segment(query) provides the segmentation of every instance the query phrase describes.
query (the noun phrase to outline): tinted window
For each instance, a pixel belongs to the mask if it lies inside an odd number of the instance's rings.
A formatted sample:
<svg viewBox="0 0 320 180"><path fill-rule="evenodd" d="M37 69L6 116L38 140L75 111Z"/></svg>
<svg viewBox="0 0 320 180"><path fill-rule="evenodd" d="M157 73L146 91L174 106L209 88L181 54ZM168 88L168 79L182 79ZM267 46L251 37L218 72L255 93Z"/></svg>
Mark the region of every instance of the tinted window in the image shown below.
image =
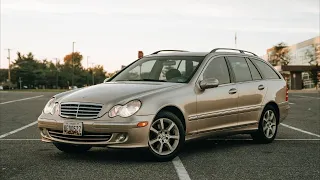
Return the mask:
<svg viewBox="0 0 320 180"><path fill-rule="evenodd" d="M228 68L225 60L224 57L220 57L213 59L208 65L204 72L203 77L204 79L211 78L215 78L219 80L219 84L225 84L230 83L230 78Z"/></svg>
<svg viewBox="0 0 320 180"><path fill-rule="evenodd" d="M262 78L257 69L254 65L250 60L247 60L247 62L249 66L253 81L254 80L258 80L262 79Z"/></svg>
<svg viewBox="0 0 320 180"><path fill-rule="evenodd" d="M241 57L228 57L229 60L232 68L234 72L235 76L236 82L241 82L248 81L252 80L249 68L247 63L245 59Z"/></svg>
<svg viewBox="0 0 320 180"><path fill-rule="evenodd" d="M258 67L261 72L266 79L279 79L279 76L277 74L270 66L263 62L258 60L254 60L254 62Z"/></svg>

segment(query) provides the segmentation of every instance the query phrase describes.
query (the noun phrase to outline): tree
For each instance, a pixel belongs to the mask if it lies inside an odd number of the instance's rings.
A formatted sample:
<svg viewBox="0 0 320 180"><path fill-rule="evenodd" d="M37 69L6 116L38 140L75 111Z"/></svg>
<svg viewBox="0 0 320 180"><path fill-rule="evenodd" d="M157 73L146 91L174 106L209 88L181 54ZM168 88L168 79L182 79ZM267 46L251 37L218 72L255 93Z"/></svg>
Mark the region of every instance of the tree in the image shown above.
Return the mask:
<svg viewBox="0 0 320 180"><path fill-rule="evenodd" d="M89 70L84 69L81 64L82 59L82 55L78 52L73 54L73 66L72 63L72 54L69 54L64 57L64 63L62 64L59 63L55 64L53 62L46 59L42 60L37 60L31 52L27 54L21 54L19 51L15 60L12 65L11 76L11 82L14 84L9 87L20 87L19 79L23 80L21 86L28 86L28 88L57 88L57 86L61 88L68 88L68 86L71 86L73 72L74 74L74 86L82 87L89 83L89 79L92 83L92 73L93 71L95 84L103 82L106 73L103 69L103 66L98 65L93 68ZM7 79L7 70L8 69L4 70L0 69L0 82Z"/></svg>
<svg viewBox="0 0 320 180"><path fill-rule="evenodd" d="M89 77L93 78L91 80L92 84L98 84L103 82L106 78L106 73L103 68L103 66L99 65L98 65L94 67L89 69L91 76Z"/></svg>
<svg viewBox="0 0 320 180"><path fill-rule="evenodd" d="M309 61L307 62L311 65L309 66L313 66L312 70L308 72L310 77L311 77L312 81L314 84L316 88L317 89L318 89L318 85L319 81L318 76L318 66L319 66L315 52L316 52L315 46L313 46L313 51L307 50L305 54L305 55L308 59Z"/></svg>
<svg viewBox="0 0 320 180"><path fill-rule="evenodd" d="M79 69L83 67L82 66L81 62L83 58L83 56L79 53L81 52L76 52L69 54L64 57L64 63L67 67L68 66L72 67L72 63L74 67Z"/></svg>
<svg viewBox="0 0 320 180"><path fill-rule="evenodd" d="M274 66L279 65L287 65L289 64L291 59L289 55L289 47L283 42L281 42L274 46L273 47L269 58L269 62Z"/></svg>
<svg viewBox="0 0 320 180"><path fill-rule="evenodd" d="M37 78L41 79L43 74L42 71L40 74L39 71L43 70L38 66L39 62L35 59L33 54L30 51L27 55L23 55L19 52L17 52L17 58L13 64L12 74L12 78L11 79L13 83L19 83L19 79L22 78L23 80L23 84L29 87L32 87L38 85L36 78Z"/></svg>
<svg viewBox="0 0 320 180"><path fill-rule="evenodd" d="M86 78L84 74L84 70L81 63L83 56L79 53L81 52L76 52L69 54L64 57L64 66L62 69L63 73L60 74L63 76L64 81L64 85L70 86L72 82L72 76L74 79L74 85L79 87L80 86L84 86L82 85L86 84Z"/></svg>
<svg viewBox="0 0 320 180"><path fill-rule="evenodd" d="M2 82L6 82L8 78L8 69L0 69L0 84Z"/></svg>

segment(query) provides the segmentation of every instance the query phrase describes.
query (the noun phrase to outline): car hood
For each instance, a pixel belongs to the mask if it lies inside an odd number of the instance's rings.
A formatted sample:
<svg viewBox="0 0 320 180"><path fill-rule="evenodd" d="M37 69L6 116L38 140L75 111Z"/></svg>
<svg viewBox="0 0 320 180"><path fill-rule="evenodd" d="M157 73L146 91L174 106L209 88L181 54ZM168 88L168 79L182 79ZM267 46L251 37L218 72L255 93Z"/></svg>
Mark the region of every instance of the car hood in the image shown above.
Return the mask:
<svg viewBox="0 0 320 180"><path fill-rule="evenodd" d="M115 103L119 103L124 100L129 99L132 97L138 97L144 94L148 94L153 92L157 92L165 89L181 85L182 84L176 83L169 83L147 82L109 82L105 83L80 89L69 93L59 98L61 103L66 102L84 102L104 104Z"/></svg>

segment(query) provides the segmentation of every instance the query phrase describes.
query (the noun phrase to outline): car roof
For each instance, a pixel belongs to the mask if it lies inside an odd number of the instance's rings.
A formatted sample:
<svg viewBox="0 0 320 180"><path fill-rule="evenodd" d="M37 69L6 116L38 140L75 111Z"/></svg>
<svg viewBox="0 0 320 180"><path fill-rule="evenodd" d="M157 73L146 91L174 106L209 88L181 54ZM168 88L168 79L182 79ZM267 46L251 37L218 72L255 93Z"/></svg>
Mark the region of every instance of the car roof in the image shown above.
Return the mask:
<svg viewBox="0 0 320 180"><path fill-rule="evenodd" d="M245 56L254 57L260 57L249 54L245 53L229 52L164 52L166 53L162 53L152 54L144 56L145 57L158 57L175 56L203 56L203 57L208 55L208 54L225 55Z"/></svg>
<svg viewBox="0 0 320 180"><path fill-rule="evenodd" d="M165 52L167 53L163 53L153 54L147 55L144 57L149 57L153 56L151 57L166 56L205 56L210 52Z"/></svg>

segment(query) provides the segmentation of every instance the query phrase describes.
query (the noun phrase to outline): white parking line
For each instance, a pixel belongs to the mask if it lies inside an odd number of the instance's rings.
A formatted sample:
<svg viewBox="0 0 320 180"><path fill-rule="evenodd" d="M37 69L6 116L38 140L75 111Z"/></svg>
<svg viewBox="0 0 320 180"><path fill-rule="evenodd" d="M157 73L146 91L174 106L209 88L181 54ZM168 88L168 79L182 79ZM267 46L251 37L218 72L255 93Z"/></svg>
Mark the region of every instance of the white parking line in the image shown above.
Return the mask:
<svg viewBox="0 0 320 180"><path fill-rule="evenodd" d="M320 139L316 138L318 139L275 139L275 141L320 141ZM222 140L227 141L252 141L252 139L208 139L208 141L224 141ZM41 141L41 139L0 139L0 141Z"/></svg>
<svg viewBox="0 0 320 180"><path fill-rule="evenodd" d="M0 141L39 141L42 139L0 139Z"/></svg>
<svg viewBox="0 0 320 180"><path fill-rule="evenodd" d="M290 106L291 105L296 104L294 103L290 103L289 101Z"/></svg>
<svg viewBox="0 0 320 180"><path fill-rule="evenodd" d="M34 125L38 123L37 122L38 121L33 122L29 124L17 129L10 132L6 133L2 135L0 135L0 139L1 139L5 137L18 132L29 127Z"/></svg>
<svg viewBox="0 0 320 180"><path fill-rule="evenodd" d="M316 99L320 99L319 97L306 96L300 95L291 95L297 97L311 98Z"/></svg>
<svg viewBox="0 0 320 180"><path fill-rule="evenodd" d="M253 139L249 139L251 138L247 139L208 139L208 141L253 141ZM273 139L276 141L320 141L320 139Z"/></svg>
<svg viewBox="0 0 320 180"><path fill-rule="evenodd" d="M283 141L320 141L320 139L276 139L274 140Z"/></svg>
<svg viewBox="0 0 320 180"><path fill-rule="evenodd" d="M177 173L180 180L191 180L188 173L185 168L179 157L178 156L176 157L172 160L172 162L175 168Z"/></svg>
<svg viewBox="0 0 320 180"><path fill-rule="evenodd" d="M26 98L15 100L4 102L0 103L0 105L7 104L15 102L27 100L32 99L38 98L43 96L44 95L41 95L37 96Z"/></svg>
<svg viewBox="0 0 320 180"><path fill-rule="evenodd" d="M315 136L320 138L320 135L309 132L295 127L291 126L290 126L286 124L281 123L282 126L295 130L303 133Z"/></svg>

